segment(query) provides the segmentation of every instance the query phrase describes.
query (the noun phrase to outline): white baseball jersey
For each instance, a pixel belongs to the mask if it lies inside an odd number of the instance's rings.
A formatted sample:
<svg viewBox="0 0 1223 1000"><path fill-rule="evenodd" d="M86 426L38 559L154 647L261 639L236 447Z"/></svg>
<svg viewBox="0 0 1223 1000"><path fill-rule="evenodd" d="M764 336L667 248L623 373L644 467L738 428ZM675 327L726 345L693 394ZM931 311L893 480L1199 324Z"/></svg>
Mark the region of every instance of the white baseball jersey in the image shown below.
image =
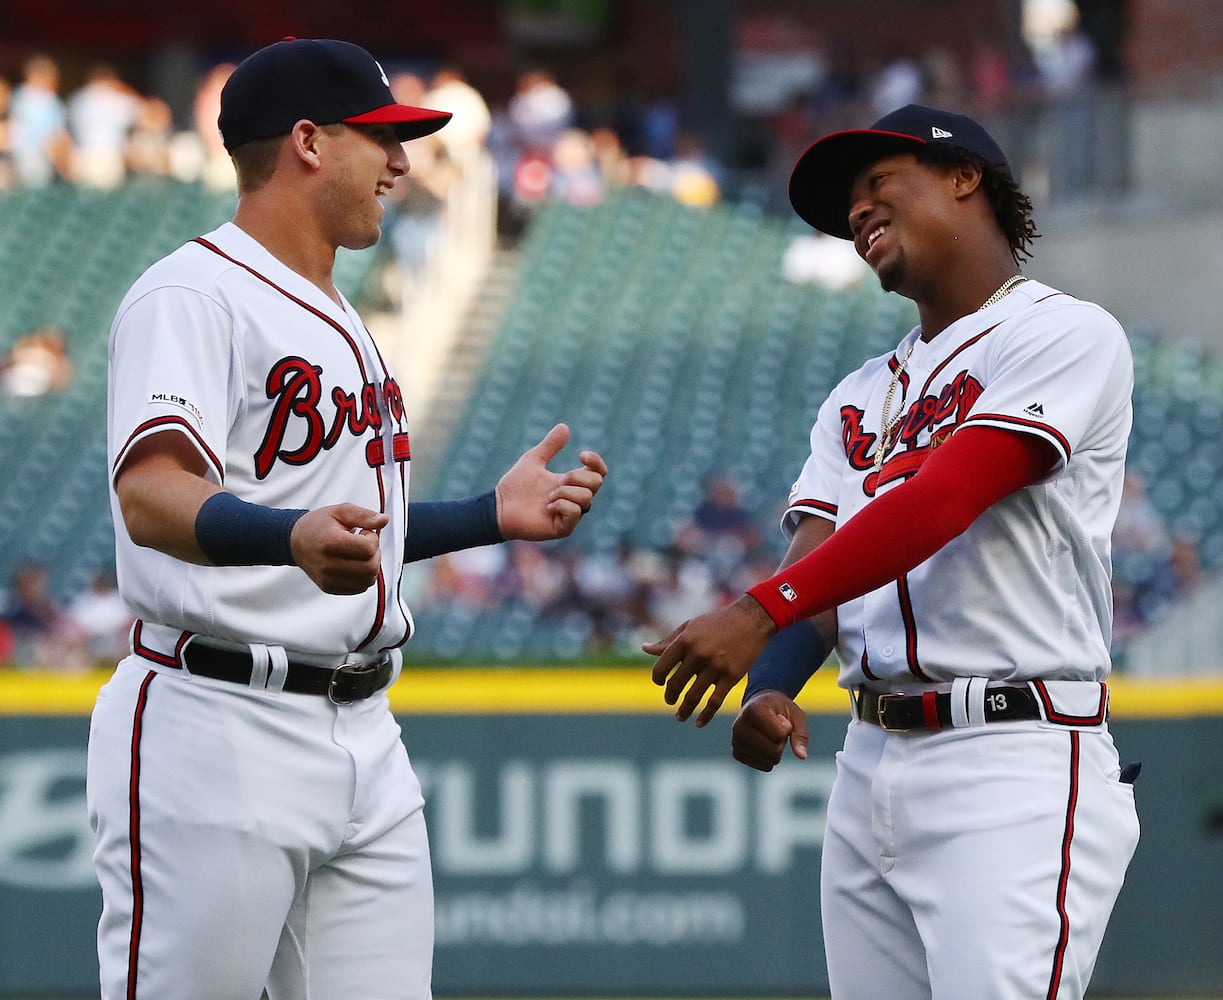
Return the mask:
<svg viewBox="0 0 1223 1000"><path fill-rule="evenodd" d="M915 328L891 355L874 358L841 381L822 406L811 434L811 454L792 490L783 523L792 532L800 514L814 514L843 524L876 497L916 473L932 449L964 425L992 426L1040 436L1053 445L1061 459L1044 482L1023 489L992 506L962 534L899 580L838 607L840 683L848 687L875 681L896 690L972 676L1000 680L1102 680L1108 675L1111 632L1110 535L1119 504L1132 411L1133 363L1125 333L1105 310L1029 279L992 307L964 316L927 343ZM892 374L912 344L913 350L895 393L903 396L897 442L879 471L874 464L884 402Z"/></svg>
<svg viewBox="0 0 1223 1000"><path fill-rule="evenodd" d="M384 692L341 706L321 696L283 692L286 670L274 671L270 647L281 646L290 660L334 666L359 651L372 659L389 648L394 672L412 623L400 599L410 450L400 391L358 315L288 269L236 226L228 223L150 267L122 301L111 332L109 442L112 476L138 440L167 429L183 434L205 459L209 477L248 502L307 510L346 501L386 513L378 583L356 597L324 594L299 567L199 567L131 542L112 489L120 589L137 616L132 649L101 690L91 719L87 792L103 906L98 937L101 997L159 996L195 1000L221 996L330 997L395 995L428 1000L433 936L432 888L421 790ZM248 644L253 662L249 685L189 673L180 651L197 636L211 645Z"/></svg>
<svg viewBox="0 0 1223 1000"><path fill-rule="evenodd" d="M412 630L410 613L399 597L409 476L410 447L401 391L356 312L346 301L340 307L306 279L290 270L234 224L228 223L154 264L135 284L120 305L111 331L108 427L119 588L137 617L136 650L151 659L176 657L177 648L192 632L235 642L279 645L294 653L340 658L351 651L374 652L403 644ZM137 440L168 429L182 433L207 461L208 477L246 501L268 506L311 509L348 501L389 515L381 536L382 568L376 586L357 596L326 595L296 566L218 567L192 565L153 549L137 547L126 533L113 488L113 476Z"/></svg>

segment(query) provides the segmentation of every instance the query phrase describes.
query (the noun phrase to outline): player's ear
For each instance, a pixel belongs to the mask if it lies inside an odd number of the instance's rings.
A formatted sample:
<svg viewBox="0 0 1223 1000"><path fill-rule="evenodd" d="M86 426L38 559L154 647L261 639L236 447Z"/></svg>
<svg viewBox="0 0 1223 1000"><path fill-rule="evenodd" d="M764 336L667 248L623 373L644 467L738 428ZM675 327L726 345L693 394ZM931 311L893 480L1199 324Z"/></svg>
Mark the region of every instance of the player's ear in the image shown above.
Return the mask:
<svg viewBox="0 0 1223 1000"><path fill-rule="evenodd" d="M970 161L964 161L951 169L951 180L955 197L961 199L969 196L980 187L983 176L982 170Z"/></svg>
<svg viewBox="0 0 1223 1000"><path fill-rule="evenodd" d="M294 153L300 160L315 169L320 165L319 152L320 141L324 133L322 127L306 119L302 119L295 123L289 135L289 140Z"/></svg>

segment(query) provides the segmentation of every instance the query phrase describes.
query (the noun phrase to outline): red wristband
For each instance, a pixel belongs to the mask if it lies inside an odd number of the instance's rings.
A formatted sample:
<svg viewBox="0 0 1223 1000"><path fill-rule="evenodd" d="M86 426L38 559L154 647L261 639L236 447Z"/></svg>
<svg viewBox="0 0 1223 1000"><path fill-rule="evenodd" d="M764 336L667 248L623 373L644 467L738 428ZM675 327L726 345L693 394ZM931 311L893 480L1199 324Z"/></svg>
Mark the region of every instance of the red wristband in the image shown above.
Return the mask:
<svg viewBox="0 0 1223 1000"><path fill-rule="evenodd" d="M790 583L776 576L755 585L747 590L747 594L754 598L765 610L779 630L785 628L799 620L799 616L794 613L798 599L798 594Z"/></svg>

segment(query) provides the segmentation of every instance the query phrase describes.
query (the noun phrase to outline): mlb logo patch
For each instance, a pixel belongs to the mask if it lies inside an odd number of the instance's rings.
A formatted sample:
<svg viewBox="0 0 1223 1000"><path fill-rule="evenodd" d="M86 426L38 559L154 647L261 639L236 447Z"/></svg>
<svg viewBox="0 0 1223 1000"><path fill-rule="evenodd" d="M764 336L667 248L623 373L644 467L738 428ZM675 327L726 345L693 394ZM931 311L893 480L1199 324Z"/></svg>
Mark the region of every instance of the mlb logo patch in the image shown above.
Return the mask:
<svg viewBox="0 0 1223 1000"><path fill-rule="evenodd" d="M789 602L793 602L797 600L798 594L791 585L787 583L783 583L779 588L779 592L783 598Z"/></svg>

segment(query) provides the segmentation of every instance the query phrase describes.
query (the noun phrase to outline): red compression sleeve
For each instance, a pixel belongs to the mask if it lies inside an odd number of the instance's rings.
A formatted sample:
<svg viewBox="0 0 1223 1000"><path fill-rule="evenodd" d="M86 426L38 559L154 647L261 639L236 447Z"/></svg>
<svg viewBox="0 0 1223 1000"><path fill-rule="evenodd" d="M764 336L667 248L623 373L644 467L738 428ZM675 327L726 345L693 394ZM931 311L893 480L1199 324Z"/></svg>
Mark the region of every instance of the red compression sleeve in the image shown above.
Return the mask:
<svg viewBox="0 0 1223 1000"><path fill-rule="evenodd" d="M971 427L957 433L932 453L916 475L868 504L808 555L747 591L764 607L779 629L892 582L934 554L963 531L990 506L1019 489L1043 479L1057 459L1053 446L1035 435L987 427Z"/></svg>

